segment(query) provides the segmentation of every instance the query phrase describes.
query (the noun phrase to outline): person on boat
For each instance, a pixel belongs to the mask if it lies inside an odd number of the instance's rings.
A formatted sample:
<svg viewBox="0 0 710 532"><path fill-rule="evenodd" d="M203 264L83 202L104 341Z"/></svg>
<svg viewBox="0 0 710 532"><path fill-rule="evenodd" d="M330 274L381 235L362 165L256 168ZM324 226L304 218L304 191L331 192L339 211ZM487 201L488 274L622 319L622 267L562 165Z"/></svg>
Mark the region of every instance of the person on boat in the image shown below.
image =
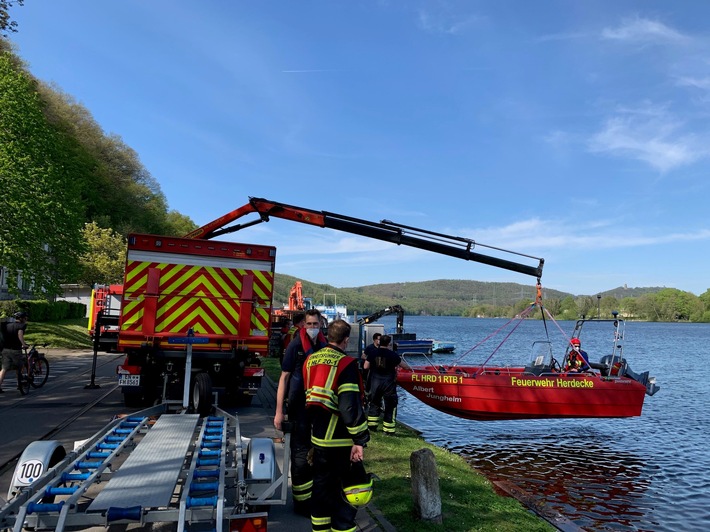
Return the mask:
<svg viewBox="0 0 710 532"><path fill-rule="evenodd" d="M586 372L591 370L591 366L589 364L589 359L587 353L581 349L581 343L579 338L573 338L570 340L571 348L569 354L568 354L565 366L565 371L572 372Z"/></svg>
<svg viewBox="0 0 710 532"><path fill-rule="evenodd" d="M351 330L351 325L339 318L328 324L328 345L308 356L303 367L306 396L306 409L311 423L313 451L313 488L311 517L312 531L355 531L357 508L343 496L343 486L347 481L352 464L363 462L364 448L370 439L363 403L364 391L357 361L345 353ZM362 487L371 489L371 485Z"/></svg>
<svg viewBox="0 0 710 532"><path fill-rule="evenodd" d="M369 378L367 386L369 404L367 418L369 430L377 430L380 416L383 411L382 405L384 402L383 427L383 433L387 435L394 435L396 430L396 412L398 403L396 375L397 369L402 363L401 357L390 348L392 336L384 335L380 337L379 348L369 353L364 365L364 369L369 372Z"/></svg>
<svg viewBox="0 0 710 532"><path fill-rule="evenodd" d="M312 448L310 426L305 410L305 391L303 375L303 363L310 354L326 346L328 342L321 332L321 314L316 308L306 310L304 327L299 329L297 334L286 349L281 366L282 370L277 389L274 425L277 430L282 430L286 413L291 426L291 434L290 445L292 490L294 502L294 511L300 515L310 516L310 502L313 480L313 471L308 459L308 455Z"/></svg>

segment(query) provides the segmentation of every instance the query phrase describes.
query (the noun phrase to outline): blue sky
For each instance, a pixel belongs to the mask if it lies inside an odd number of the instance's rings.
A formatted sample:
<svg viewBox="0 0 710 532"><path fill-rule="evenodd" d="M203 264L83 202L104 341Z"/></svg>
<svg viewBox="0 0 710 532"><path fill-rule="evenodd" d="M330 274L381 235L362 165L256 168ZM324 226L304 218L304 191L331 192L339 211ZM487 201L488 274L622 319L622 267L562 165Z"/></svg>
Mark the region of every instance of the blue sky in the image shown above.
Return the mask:
<svg viewBox="0 0 710 532"><path fill-rule="evenodd" d="M591 294L621 286L667 286L700 294L710 288L707 264L710 258L710 119L710 3L703 1L495 1L359 0L305 1L30 0L12 12L20 31L11 38L33 75L60 88L85 106L107 133L118 135L137 152L173 207L202 225L247 202L249 195L375 221L386 219L544 258L543 286L578 294ZM230 240L277 245L277 272L341 287L449 278L533 284L533 277L338 232L277 220L229 236Z"/></svg>

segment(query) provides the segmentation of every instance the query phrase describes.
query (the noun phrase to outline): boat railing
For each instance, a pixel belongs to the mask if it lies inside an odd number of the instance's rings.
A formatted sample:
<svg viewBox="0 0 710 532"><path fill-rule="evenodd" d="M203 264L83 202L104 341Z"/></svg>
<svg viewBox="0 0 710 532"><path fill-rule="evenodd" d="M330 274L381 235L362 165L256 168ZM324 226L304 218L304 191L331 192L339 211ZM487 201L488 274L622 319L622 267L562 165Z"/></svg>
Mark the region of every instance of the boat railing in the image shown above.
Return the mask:
<svg viewBox="0 0 710 532"><path fill-rule="evenodd" d="M405 352L400 355L402 360L406 363L406 365L413 369L422 369L430 367L435 370L439 372L439 367L434 364L427 354L419 352ZM414 357L422 357L426 360L427 364L423 365L419 364L412 364L408 359L407 361L407 356Z"/></svg>
<svg viewBox="0 0 710 532"><path fill-rule="evenodd" d="M506 374L511 375L520 373L519 367L507 366L485 367L469 367L453 365L443 365L434 363L426 354L415 352L407 352L400 355L405 364L413 371L431 370L441 374L447 374L460 375L464 377L473 377L484 374ZM426 364L413 364L406 356L421 358L426 359ZM476 371L467 371L468 369Z"/></svg>

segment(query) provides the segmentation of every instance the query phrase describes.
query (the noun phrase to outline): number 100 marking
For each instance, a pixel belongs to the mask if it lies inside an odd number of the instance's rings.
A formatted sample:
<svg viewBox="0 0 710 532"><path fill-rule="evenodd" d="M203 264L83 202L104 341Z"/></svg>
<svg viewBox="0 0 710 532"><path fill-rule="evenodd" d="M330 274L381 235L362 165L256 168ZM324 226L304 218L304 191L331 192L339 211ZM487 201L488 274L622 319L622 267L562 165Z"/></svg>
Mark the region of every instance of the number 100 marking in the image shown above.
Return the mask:
<svg viewBox="0 0 710 532"><path fill-rule="evenodd" d="M21 464L19 474L17 478L17 481L24 484L29 484L41 476L44 468L42 462L38 460L29 460Z"/></svg>

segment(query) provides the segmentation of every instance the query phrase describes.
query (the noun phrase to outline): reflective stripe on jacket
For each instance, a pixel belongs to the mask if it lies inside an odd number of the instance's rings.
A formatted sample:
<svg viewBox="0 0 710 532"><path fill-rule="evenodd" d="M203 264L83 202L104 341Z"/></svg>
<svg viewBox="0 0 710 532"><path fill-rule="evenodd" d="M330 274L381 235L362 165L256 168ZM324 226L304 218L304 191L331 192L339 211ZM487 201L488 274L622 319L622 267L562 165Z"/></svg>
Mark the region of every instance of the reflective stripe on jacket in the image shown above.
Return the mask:
<svg viewBox="0 0 710 532"><path fill-rule="evenodd" d="M320 447L339 447L350 446L354 444L363 445L369 440L366 415L363 409L363 392L361 379L356 360L337 349L329 346L310 355L306 360L303 369L306 391L306 406L312 421L311 443Z"/></svg>

